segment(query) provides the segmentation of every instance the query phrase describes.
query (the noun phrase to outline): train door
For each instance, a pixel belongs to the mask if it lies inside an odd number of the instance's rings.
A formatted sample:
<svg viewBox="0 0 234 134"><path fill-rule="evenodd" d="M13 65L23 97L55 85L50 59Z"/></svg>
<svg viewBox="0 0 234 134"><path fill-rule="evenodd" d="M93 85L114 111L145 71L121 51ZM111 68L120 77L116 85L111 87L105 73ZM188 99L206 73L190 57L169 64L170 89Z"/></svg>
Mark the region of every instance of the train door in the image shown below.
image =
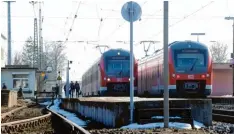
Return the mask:
<svg viewBox="0 0 234 134"><path fill-rule="evenodd" d="M160 66L158 61L157 70L157 93L161 92L160 91Z"/></svg>
<svg viewBox="0 0 234 134"><path fill-rule="evenodd" d="M137 68L139 69L138 74L138 94L142 94L142 67L140 66Z"/></svg>

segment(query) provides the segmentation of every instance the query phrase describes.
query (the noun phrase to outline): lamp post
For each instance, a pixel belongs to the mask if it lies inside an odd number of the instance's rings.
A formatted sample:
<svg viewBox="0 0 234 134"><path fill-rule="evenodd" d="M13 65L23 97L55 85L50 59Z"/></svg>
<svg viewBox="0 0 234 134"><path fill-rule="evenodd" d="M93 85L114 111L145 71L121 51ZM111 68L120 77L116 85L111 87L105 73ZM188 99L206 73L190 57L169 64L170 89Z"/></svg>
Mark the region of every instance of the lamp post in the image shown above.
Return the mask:
<svg viewBox="0 0 234 134"><path fill-rule="evenodd" d="M231 18L230 16L228 17L223 18L226 20L232 20L233 22L233 51L231 55L232 61L234 58L234 17L232 16ZM233 97L234 95L234 65L231 65L233 69ZM233 63L232 62L232 64L233 64Z"/></svg>
<svg viewBox="0 0 234 134"><path fill-rule="evenodd" d="M59 74L57 78L59 85L58 83L59 87L59 97L62 97L62 79L60 74L60 70L58 73Z"/></svg>
<svg viewBox="0 0 234 134"><path fill-rule="evenodd" d="M71 63L73 62L68 60L67 72L66 79L66 98L69 98L69 71L70 69L69 64L73 64Z"/></svg>
<svg viewBox="0 0 234 134"><path fill-rule="evenodd" d="M201 35L205 35L205 33L191 33L191 35L193 35L197 36L197 42L199 42L199 36Z"/></svg>

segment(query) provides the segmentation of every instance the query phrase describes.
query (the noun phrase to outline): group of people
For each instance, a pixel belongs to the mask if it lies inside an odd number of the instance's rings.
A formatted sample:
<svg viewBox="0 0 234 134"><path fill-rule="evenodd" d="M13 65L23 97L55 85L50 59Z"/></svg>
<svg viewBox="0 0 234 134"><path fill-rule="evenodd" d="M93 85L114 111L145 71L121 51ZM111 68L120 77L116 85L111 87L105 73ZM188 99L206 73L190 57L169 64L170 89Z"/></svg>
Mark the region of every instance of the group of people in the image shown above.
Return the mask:
<svg viewBox="0 0 234 134"><path fill-rule="evenodd" d="M80 86L78 82L76 81L74 84L73 81L71 81L71 83L69 85L69 97L72 98L74 97L74 92L75 92L76 97L80 97L78 96L81 94L80 90ZM64 86L64 91L66 95L66 83Z"/></svg>

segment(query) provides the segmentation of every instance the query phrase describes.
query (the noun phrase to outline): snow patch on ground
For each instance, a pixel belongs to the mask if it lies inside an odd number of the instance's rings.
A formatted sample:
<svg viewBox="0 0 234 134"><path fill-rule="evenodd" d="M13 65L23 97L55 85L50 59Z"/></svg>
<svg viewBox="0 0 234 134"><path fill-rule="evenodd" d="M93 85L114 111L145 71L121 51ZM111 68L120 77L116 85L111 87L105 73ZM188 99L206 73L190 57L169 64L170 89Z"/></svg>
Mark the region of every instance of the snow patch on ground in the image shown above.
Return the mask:
<svg viewBox="0 0 234 134"><path fill-rule="evenodd" d="M164 127L164 123L163 122L159 122L157 123L153 123L143 124L139 124L135 123L131 124L121 127L121 128L125 129L129 128L127 129L142 129L157 128L162 128ZM191 125L186 123L174 122L169 122L169 126L170 128L185 129L192 129ZM203 127L204 129L205 125L199 122L195 121L193 121L194 125L194 127L199 129Z"/></svg>
<svg viewBox="0 0 234 134"><path fill-rule="evenodd" d="M155 116L151 117L151 119L163 119L165 117L161 116ZM168 117L171 119L181 119L181 117L177 116L173 117Z"/></svg>
<svg viewBox="0 0 234 134"><path fill-rule="evenodd" d="M120 127L125 129L127 129L125 128L134 129L142 129L157 128L162 128L164 127L164 123L160 122L158 123L154 123L142 124L138 124L136 123L130 124L126 126ZM192 128L190 124L175 122L170 122L169 125L169 127L173 128L184 129L190 129Z"/></svg>
<svg viewBox="0 0 234 134"><path fill-rule="evenodd" d="M39 103L41 105L46 105L47 106L51 104L51 101L45 101L47 102Z"/></svg>

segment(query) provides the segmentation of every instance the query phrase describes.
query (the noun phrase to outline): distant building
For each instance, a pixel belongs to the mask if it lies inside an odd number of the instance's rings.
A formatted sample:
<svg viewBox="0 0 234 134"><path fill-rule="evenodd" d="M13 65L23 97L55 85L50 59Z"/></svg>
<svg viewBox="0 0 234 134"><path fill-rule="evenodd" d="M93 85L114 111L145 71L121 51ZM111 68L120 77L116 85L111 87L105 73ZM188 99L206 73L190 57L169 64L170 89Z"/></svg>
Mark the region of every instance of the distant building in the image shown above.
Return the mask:
<svg viewBox="0 0 234 134"><path fill-rule="evenodd" d="M7 39L1 32L0 44L1 42L1 67L5 67L5 66L7 62Z"/></svg>
<svg viewBox="0 0 234 134"><path fill-rule="evenodd" d="M36 91L37 87L36 72L37 68L32 68L27 65L6 65L6 66L1 68L1 88L3 85L3 83L5 83L7 87L8 90L14 90L18 91L20 87L21 86L23 90L23 94L24 98L34 98L34 92Z"/></svg>
<svg viewBox="0 0 234 134"><path fill-rule="evenodd" d="M215 96L232 95L233 93L233 83L232 78L233 72L232 68L231 68L229 63L213 63L213 77L212 94L210 95Z"/></svg>

